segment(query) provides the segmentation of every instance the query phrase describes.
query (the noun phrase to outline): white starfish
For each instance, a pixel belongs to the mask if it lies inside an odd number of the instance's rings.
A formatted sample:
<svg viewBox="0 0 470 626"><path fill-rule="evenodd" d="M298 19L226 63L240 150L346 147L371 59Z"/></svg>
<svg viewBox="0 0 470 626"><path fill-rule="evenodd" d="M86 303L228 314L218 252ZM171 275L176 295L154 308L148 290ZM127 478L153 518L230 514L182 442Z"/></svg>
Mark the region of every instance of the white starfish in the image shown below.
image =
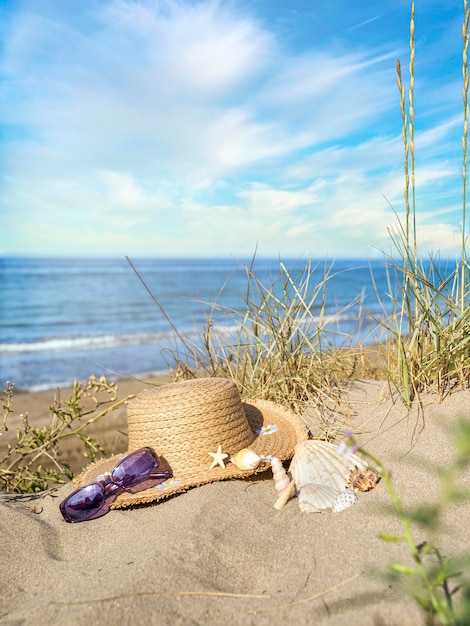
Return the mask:
<svg viewBox="0 0 470 626"><path fill-rule="evenodd" d="M216 452L209 452L208 454L213 457L213 461L209 469L213 469L214 468L218 465L223 468L225 469L225 465L224 460L226 457L227 459L229 455L225 453L222 453L222 447L220 444Z"/></svg>

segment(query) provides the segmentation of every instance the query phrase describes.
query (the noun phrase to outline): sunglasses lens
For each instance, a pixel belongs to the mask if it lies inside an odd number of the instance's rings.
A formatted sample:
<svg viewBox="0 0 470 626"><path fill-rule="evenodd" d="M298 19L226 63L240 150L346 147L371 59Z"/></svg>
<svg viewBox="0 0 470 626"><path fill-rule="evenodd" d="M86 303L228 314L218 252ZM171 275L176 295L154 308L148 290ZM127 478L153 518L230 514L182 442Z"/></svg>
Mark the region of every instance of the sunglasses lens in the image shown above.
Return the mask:
<svg viewBox="0 0 470 626"><path fill-rule="evenodd" d="M109 509L109 507L103 507L105 498L103 490L100 484L96 483L92 483L75 491L60 503L60 509L64 518L68 522L73 523L88 520L105 514Z"/></svg>
<svg viewBox="0 0 470 626"><path fill-rule="evenodd" d="M126 456L121 461L106 478L83 487L75 491L59 504L63 516L66 521L72 523L95 519L106 514L122 490L134 493L151 488L172 476L172 471L164 459L160 460L151 448L145 447Z"/></svg>
<svg viewBox="0 0 470 626"><path fill-rule="evenodd" d="M150 448L143 448L128 455L116 466L111 475L113 482L123 488L128 489L148 478L157 468L159 463L158 458Z"/></svg>

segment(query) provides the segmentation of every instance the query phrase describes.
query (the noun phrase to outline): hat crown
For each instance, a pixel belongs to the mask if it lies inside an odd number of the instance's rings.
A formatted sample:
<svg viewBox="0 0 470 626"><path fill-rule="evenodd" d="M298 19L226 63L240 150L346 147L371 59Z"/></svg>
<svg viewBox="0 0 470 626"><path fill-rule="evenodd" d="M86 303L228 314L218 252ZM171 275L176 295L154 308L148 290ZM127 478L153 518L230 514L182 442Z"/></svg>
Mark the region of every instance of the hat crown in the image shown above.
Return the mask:
<svg viewBox="0 0 470 626"><path fill-rule="evenodd" d="M138 449L144 446L150 446L168 461L175 475L179 472L191 467L208 465L210 461L209 452L214 452L220 444L224 452L233 454L252 443L255 436L248 421L237 387L231 380L218 378L190 380L144 390L128 404L128 433L130 450Z"/></svg>

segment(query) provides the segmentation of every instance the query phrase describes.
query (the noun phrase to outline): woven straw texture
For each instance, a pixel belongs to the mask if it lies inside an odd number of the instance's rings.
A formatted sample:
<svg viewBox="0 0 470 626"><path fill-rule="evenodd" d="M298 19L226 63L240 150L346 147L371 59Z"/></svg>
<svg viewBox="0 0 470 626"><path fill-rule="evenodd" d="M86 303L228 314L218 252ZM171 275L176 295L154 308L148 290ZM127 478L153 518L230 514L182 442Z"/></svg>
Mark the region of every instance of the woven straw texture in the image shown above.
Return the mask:
<svg viewBox="0 0 470 626"><path fill-rule="evenodd" d="M213 459L208 452L215 452L220 444L223 452L231 456L243 448L250 448L261 456L273 456L286 460L292 457L296 443L307 438L307 430L301 419L290 411L269 401L257 401L243 403L235 384L227 379L207 378L181 382L144 390L128 404L128 448L130 452L145 446L151 446L158 455L168 462L174 475L164 486L157 486L136 494L122 493L113 505L114 509L134 504L154 501L205 483L231 478L243 478L267 469L265 465L253 470L242 471L225 459L226 469L219 466L209 469ZM112 470L123 455L118 455L88 466L73 482L78 487L94 481L99 475Z"/></svg>

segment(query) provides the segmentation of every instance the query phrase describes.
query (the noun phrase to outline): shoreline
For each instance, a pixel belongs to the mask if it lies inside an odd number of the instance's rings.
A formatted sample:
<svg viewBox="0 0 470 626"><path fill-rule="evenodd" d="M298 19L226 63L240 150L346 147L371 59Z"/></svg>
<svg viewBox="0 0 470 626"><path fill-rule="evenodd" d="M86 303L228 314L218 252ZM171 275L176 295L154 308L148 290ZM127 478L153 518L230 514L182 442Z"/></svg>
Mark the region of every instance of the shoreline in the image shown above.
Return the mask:
<svg viewBox="0 0 470 626"><path fill-rule="evenodd" d="M54 401L55 396L59 395L62 401L70 397L73 391L73 387L69 385L59 385L47 389L35 390L14 389L12 406L15 414L28 413L30 418L35 419L41 419L50 414L49 407ZM144 378L130 377L114 380L107 378L108 382L113 382L118 389L117 400L129 395L137 393L149 385L160 385L171 381L171 373L163 374L158 375L154 375ZM12 413L9 418L13 417Z"/></svg>
<svg viewBox="0 0 470 626"><path fill-rule="evenodd" d="M109 382L114 382L117 386L124 382L136 380L154 380L162 378L170 377L171 373L169 369L164 369L132 374L116 373L113 372L109 374L104 373L96 374L96 377L105 376ZM58 381L54 383L46 383L38 385L34 385L27 387L15 387L15 394L37 393L46 392L55 392L57 389L65 391L71 390L73 382L67 381ZM80 382L84 382L88 377L74 379Z"/></svg>

